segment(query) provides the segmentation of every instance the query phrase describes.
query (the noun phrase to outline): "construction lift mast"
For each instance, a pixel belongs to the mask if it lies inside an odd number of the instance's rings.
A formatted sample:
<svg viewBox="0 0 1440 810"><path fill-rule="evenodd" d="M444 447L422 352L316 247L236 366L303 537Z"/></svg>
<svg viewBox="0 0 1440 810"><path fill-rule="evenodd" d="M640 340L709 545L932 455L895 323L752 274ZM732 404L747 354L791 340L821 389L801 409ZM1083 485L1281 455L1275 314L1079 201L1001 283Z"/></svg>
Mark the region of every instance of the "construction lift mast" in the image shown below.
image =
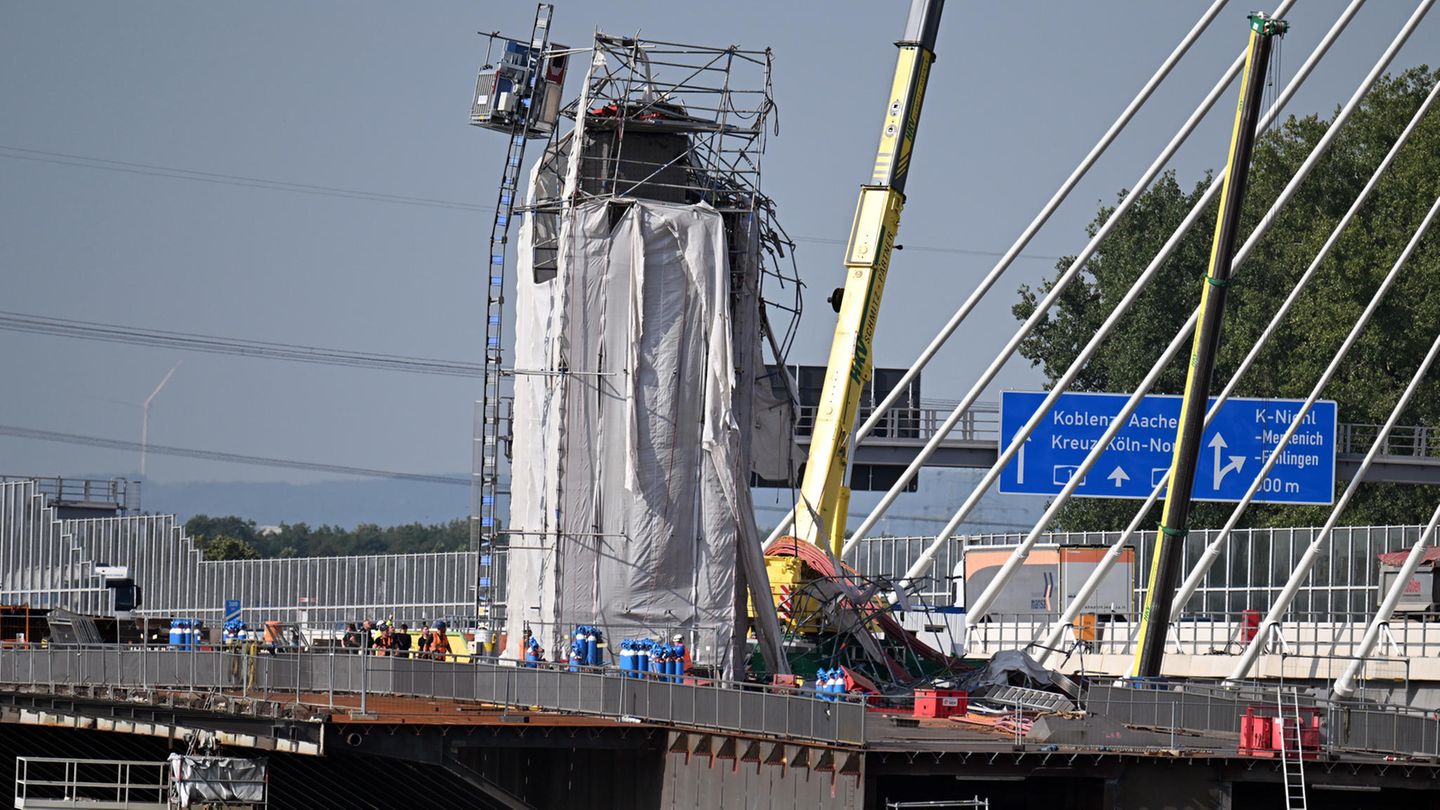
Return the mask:
<svg viewBox="0 0 1440 810"><path fill-rule="evenodd" d="M516 41L489 34L492 45L498 40L503 44L499 60L482 66L472 104L470 124L506 134L506 154L499 185L486 262L486 292L483 388L479 408L474 465L475 502L472 508L472 551L479 555L476 588L477 613L493 628L497 554L500 529L497 514L499 487L499 454L502 418L502 320L509 235L516 206L527 141L532 138L548 138L554 127L565 63L549 55L552 4L538 4L529 41Z"/></svg>
<svg viewBox="0 0 1440 810"><path fill-rule="evenodd" d="M830 548L838 559L844 540L849 492L845 479L862 390L873 370L873 338L904 201L904 193L944 0L912 0L903 38L897 44L899 52L871 182L862 188L844 256L845 283L830 300L839 314L814 423L808 459L795 516L794 537Z"/></svg>
<svg viewBox="0 0 1440 810"><path fill-rule="evenodd" d="M1286 33L1288 24L1261 13L1250 14L1250 35L1209 262L1202 289L1199 318L1193 341L1165 503L1158 529L1141 619L1131 677L1155 677L1160 675L1173 598L1179 578L1206 411L1220 337L1224 309L1258 121L1273 39Z"/></svg>

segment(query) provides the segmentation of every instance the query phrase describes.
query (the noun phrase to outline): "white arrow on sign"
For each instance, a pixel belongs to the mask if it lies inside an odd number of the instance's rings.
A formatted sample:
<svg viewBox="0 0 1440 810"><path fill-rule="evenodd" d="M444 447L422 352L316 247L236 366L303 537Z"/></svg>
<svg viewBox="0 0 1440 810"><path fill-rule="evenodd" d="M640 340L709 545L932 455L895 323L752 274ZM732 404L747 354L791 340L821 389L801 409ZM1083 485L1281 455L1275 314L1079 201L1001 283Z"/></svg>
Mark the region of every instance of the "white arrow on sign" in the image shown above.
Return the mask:
<svg viewBox="0 0 1440 810"><path fill-rule="evenodd" d="M1106 477L1110 480L1114 481L1115 487L1120 488L1124 482L1129 480L1130 476L1120 467L1118 466Z"/></svg>
<svg viewBox="0 0 1440 810"><path fill-rule="evenodd" d="M1222 467L1221 459L1222 455L1221 451L1228 446L1222 435L1217 433L1207 445L1214 450L1214 458L1213 462L1214 474L1212 484L1212 489L1219 491L1224 477L1233 471L1238 473L1242 468L1246 457L1242 455L1229 455L1230 463Z"/></svg>

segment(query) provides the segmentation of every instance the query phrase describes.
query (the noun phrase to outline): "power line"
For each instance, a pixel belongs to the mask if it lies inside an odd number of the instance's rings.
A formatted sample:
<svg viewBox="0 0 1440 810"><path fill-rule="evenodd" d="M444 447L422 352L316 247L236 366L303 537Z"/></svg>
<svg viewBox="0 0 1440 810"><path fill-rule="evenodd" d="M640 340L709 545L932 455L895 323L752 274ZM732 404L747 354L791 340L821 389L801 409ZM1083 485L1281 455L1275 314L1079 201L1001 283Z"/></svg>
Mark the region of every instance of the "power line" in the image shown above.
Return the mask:
<svg viewBox="0 0 1440 810"><path fill-rule="evenodd" d="M296 344L229 338L174 331L145 329L114 324L84 321L0 311L0 331L29 333L97 341L318 364L473 378L483 376L483 367L479 363L410 356L364 352Z"/></svg>
<svg viewBox="0 0 1440 810"><path fill-rule="evenodd" d="M323 472L357 476L462 486L471 486L469 477L407 473L359 467L300 461L152 444L144 446L149 453L256 466ZM0 425L0 435L19 438L120 450L137 451L142 449L141 443L115 439L5 425Z"/></svg>
<svg viewBox="0 0 1440 810"><path fill-rule="evenodd" d="M320 185L308 184L239 175L184 169L153 164L119 161L80 155L0 145L0 157L12 159L174 179L244 187L408 205L486 212L493 212L493 207L464 202Z"/></svg>
<svg viewBox="0 0 1440 810"><path fill-rule="evenodd" d="M937 246L907 244L897 245L897 249L922 252L991 257L1005 256L1004 252L987 250ZM797 236L791 237L793 241L798 242L835 245L843 246L847 244L846 240L835 238ZM1018 254L1018 258L1023 258L1042 261L1059 261L1064 257L1029 253Z"/></svg>
<svg viewBox="0 0 1440 810"><path fill-rule="evenodd" d="M489 213L495 212L493 206L450 200L377 192L358 189L301 183L241 175L185 169L154 164L113 160L77 154L33 149L0 144L0 158L27 161L214 184L405 205ZM904 250L943 254L996 257L1004 255L999 251L940 246L905 244ZM821 237L798 236L792 237L795 242L844 246L844 239ZM1062 257L1022 252L1021 258L1044 261L1059 261Z"/></svg>

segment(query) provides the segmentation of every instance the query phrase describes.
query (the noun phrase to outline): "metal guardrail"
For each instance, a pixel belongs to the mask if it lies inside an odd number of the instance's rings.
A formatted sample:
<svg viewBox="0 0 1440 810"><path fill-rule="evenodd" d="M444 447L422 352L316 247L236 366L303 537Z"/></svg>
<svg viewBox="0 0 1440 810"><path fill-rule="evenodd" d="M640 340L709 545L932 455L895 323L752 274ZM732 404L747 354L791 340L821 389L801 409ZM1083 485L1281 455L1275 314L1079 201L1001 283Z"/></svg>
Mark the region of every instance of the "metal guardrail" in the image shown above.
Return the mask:
<svg viewBox="0 0 1440 810"><path fill-rule="evenodd" d="M335 694L360 696L362 713L370 696L401 696L493 704L517 708L532 707L629 721L731 731L829 743L857 745L865 743L865 706L857 700L821 700L811 693L782 691L729 683L679 683L623 677L618 670L569 672L563 665L521 666L368 656L351 653L250 654L232 650L179 650L115 646L0 650L0 685L43 688L50 693L99 688L130 689L180 688L212 693L257 696L335 709Z"/></svg>
<svg viewBox="0 0 1440 810"><path fill-rule="evenodd" d="M337 706L363 712L371 696L399 696L489 704L522 709L533 707L616 720L765 735L786 739L859 746L867 742L867 703L862 699L823 700L808 693L737 684L681 683L629 678L614 670L568 672L562 665L518 666L365 656L352 653L248 654L243 652L105 647L0 650L0 686L43 690L48 694L118 690L183 689L205 694L244 696L337 710L336 695L353 697ZM1091 685L1081 702L1086 710L1125 724L1212 735L1198 747L1214 749L1213 734L1236 734L1246 707L1272 705L1273 690L1248 687L1236 690L1189 681L1181 686L1161 684L1145 689ZM1440 756L1440 714L1372 704L1337 703L1302 697L1302 704L1325 709L1325 750L1408 756Z"/></svg>
<svg viewBox="0 0 1440 810"><path fill-rule="evenodd" d="M1370 615L1299 614L1280 624L1280 633L1287 655L1349 657L1359 649ZM1166 646L1174 653L1195 655L1237 654L1248 644L1256 627L1237 614L1185 614L1172 623ZM991 613L986 620L971 628L966 639L967 654L985 656L1003 649L1015 649L1044 639L1054 619L1042 616ZM1440 658L1440 616L1416 616L1406 620L1389 622L1389 639L1405 659ZM1097 619L1094 627L1094 637L1083 641L1085 654L1132 655L1139 621ZM1063 644L1080 643L1073 625Z"/></svg>
<svg viewBox="0 0 1440 810"><path fill-rule="evenodd" d="M1276 701L1274 688L1227 689L1217 685L1189 683L1179 687L1159 683L1156 688L1092 686L1085 697L1085 708L1124 724L1179 731L1198 730L1237 736L1247 707L1273 708ZM1323 710L1322 750L1331 753L1367 752L1385 755L1440 757L1440 714L1401 708L1324 701L1301 695L1299 705Z"/></svg>
<svg viewBox="0 0 1440 810"><path fill-rule="evenodd" d="M168 763L150 761L51 758L22 756L15 759L14 795L13 808L108 807L142 810L149 808L165 809L171 807L169 800L170 784Z"/></svg>
<svg viewBox="0 0 1440 810"><path fill-rule="evenodd" d="M53 504L108 506L129 512L139 511L141 484L137 481L131 481L123 478L97 479L49 476L30 476L0 475L0 482L21 481L34 481L38 494L43 494Z"/></svg>

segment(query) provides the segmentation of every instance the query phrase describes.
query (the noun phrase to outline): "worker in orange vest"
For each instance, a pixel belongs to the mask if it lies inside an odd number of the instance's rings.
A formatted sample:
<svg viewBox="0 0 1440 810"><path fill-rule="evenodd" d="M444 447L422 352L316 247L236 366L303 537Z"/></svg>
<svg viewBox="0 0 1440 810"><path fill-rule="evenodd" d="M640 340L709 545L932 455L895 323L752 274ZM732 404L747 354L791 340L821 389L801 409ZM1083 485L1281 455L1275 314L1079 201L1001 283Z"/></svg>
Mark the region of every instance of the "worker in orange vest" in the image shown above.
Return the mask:
<svg viewBox="0 0 1440 810"><path fill-rule="evenodd" d="M382 631L380 636L375 641L376 655L380 656L393 655L397 645L392 626L387 624Z"/></svg>
<svg viewBox="0 0 1440 810"><path fill-rule="evenodd" d="M436 660L446 660L451 656L452 651L447 632L447 624L441 620L437 620L434 625L430 649L433 656Z"/></svg>

